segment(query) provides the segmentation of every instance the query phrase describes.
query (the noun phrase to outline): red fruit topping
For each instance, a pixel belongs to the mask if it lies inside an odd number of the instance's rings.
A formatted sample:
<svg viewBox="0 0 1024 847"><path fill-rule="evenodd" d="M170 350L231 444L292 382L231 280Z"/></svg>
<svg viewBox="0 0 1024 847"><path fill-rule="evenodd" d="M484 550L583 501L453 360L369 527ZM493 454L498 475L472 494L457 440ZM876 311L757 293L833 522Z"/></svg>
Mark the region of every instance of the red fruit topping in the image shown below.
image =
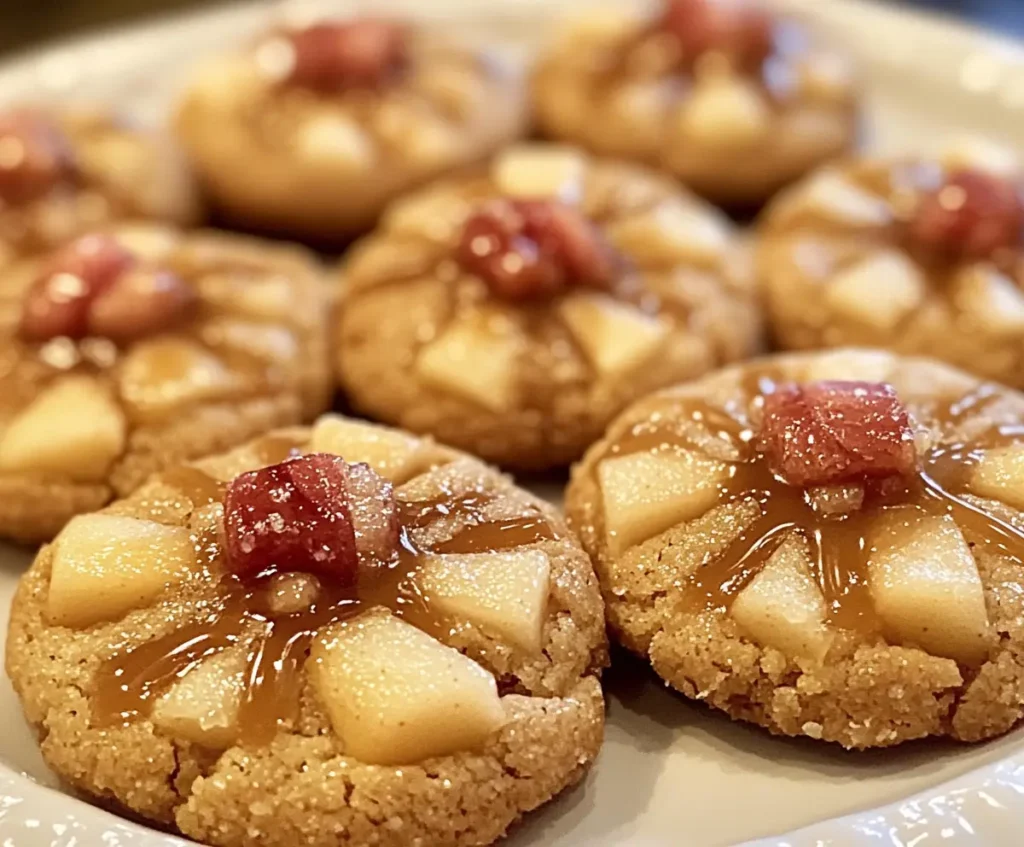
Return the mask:
<svg viewBox="0 0 1024 847"><path fill-rule="evenodd" d="M125 272L91 303L88 318L88 334L107 338L120 345L170 329L193 312L197 304L197 296L194 288L177 275L169 271L149 268L135 268Z"/></svg>
<svg viewBox="0 0 1024 847"><path fill-rule="evenodd" d="M379 476L367 463L348 464L347 471L346 488L348 495L357 551L361 561L388 561L398 548L399 530L398 516L391 483Z"/></svg>
<svg viewBox="0 0 1024 847"><path fill-rule="evenodd" d="M662 20L661 27L676 37L687 61L692 62L705 52L714 51L727 55L740 67L757 67L772 53L774 44L773 21L768 11L756 0L668 0Z"/></svg>
<svg viewBox="0 0 1024 847"><path fill-rule="evenodd" d="M231 571L244 576L253 576L269 570L310 572L343 584L352 584L356 578L358 562L353 524L346 487L347 465L341 458L328 454L310 454L240 475L228 484L225 500L225 527L227 562Z"/></svg>
<svg viewBox="0 0 1024 847"><path fill-rule="evenodd" d="M248 577L269 571L311 573L338 584L351 585L357 580L359 563L384 563L391 559L398 545L398 521L392 486L365 464L349 464L333 454L320 453L303 456L238 476L228 486L225 502L225 524L228 566L234 573Z"/></svg>
<svg viewBox="0 0 1024 847"><path fill-rule="evenodd" d="M73 156L69 143L56 126L40 114L27 110L14 110L0 115L0 202L14 205L28 203L42 196L73 171Z"/></svg>
<svg viewBox="0 0 1024 847"><path fill-rule="evenodd" d="M923 198L910 225L910 236L916 243L930 250L984 258L1000 248L1011 248L1020 245L1024 226L1024 203L1019 186L1005 179L980 172L967 170L952 174L939 189Z"/></svg>
<svg viewBox="0 0 1024 847"><path fill-rule="evenodd" d="M89 329L89 310L93 301L113 284L115 280L135 263L135 257L112 237L94 234L80 237L57 252L39 278L28 291L23 307L20 330L26 340L43 341L60 336L79 338L86 336Z"/></svg>
<svg viewBox="0 0 1024 847"><path fill-rule="evenodd" d="M574 209L558 202L539 200L496 200L483 207L466 221L457 250L458 261L466 270L482 278L497 295L511 299L529 299L550 297L574 285L607 289L614 281L617 269L616 256L595 226Z"/></svg>
<svg viewBox="0 0 1024 847"><path fill-rule="evenodd" d="M347 88L380 86L401 72L408 61L408 42L406 29L397 23L368 19L342 23L320 23L288 34L294 53L294 64L286 82L323 92L329 92Z"/></svg>
<svg viewBox="0 0 1024 847"><path fill-rule="evenodd" d="M805 487L908 474L916 468L917 457L907 412L892 387L886 384L862 382L825 381L802 385L783 385L764 397L764 415L758 442L773 472L791 485Z"/></svg>

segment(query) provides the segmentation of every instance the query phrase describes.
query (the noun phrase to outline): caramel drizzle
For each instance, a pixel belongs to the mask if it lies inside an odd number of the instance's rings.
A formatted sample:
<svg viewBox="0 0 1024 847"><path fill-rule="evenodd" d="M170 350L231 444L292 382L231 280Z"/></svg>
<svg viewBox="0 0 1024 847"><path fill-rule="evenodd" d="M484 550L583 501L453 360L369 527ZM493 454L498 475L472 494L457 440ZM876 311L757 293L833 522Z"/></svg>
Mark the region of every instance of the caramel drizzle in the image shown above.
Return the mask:
<svg viewBox="0 0 1024 847"><path fill-rule="evenodd" d="M420 591L416 579L424 554L473 553L506 550L555 538L554 530L541 513L499 520L486 519L484 510L494 499L486 493L472 492L462 496L444 496L430 501L398 501L400 545L394 559L371 568L362 567L356 585L347 586L322 580L318 600L304 611L276 616L268 606L270 580L277 574L264 572L250 581L228 574L222 576L222 600L201 619L186 624L168 634L106 659L99 671L95 703L96 720L102 725L116 725L149 715L156 701L169 687L204 660L239 644L248 648L243 697L239 713L240 741L254 745L269 743L281 723L294 722L298 715L302 668L318 630L380 605L423 630L439 635L459 623L445 620L431 610L430 599ZM219 502L225 485L195 468L182 468L165 474L195 505ZM451 539L425 548L415 542L414 535L444 517L464 526ZM263 444L263 455L279 456L289 442ZM200 544L213 545L213 564L219 564L223 556L219 543L203 538Z"/></svg>
<svg viewBox="0 0 1024 847"><path fill-rule="evenodd" d="M724 611L761 570L775 551L793 533L799 534L810 548L814 574L825 598L830 622L838 627L869 634L882 630L870 594L867 567L872 526L884 510L910 505L919 507L918 516L951 515L974 550L1004 556L1024 565L1024 533L966 499L970 470L986 449L1012 443L1024 434L1024 428L992 425L970 442L931 448L915 477L870 481L865 485L862 507L830 517L813 508L810 493L776 478L753 445L754 431L746 414L735 409L728 411L698 401L685 403L683 412L731 445L741 456L728 479L719 486L721 504L757 503L760 514L720 553L707 555L691 576L684 600L689 608ZM646 423L639 425L609 451L614 455L697 447L684 436ZM963 422L968 415L977 415L995 396L993 387L983 385L979 390L936 411L938 421L947 431ZM771 380L762 378L755 383L761 392L770 388Z"/></svg>

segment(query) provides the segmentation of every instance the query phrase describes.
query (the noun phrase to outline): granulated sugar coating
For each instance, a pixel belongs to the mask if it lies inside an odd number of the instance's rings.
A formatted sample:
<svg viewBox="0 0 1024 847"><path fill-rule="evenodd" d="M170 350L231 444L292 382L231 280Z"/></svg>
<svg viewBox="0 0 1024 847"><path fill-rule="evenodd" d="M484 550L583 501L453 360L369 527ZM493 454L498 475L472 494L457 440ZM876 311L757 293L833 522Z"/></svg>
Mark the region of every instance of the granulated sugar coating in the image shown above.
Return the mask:
<svg viewBox="0 0 1024 847"><path fill-rule="evenodd" d="M580 779L595 758L603 739L604 706L597 673L607 660L602 602L589 561L555 510L476 461L454 451L383 428L335 418L308 429L280 430L236 451L162 474L101 513L164 529L187 527L196 539L197 560L176 586L149 604L82 629L52 625L57 584L71 538L84 537L80 528L44 548L22 581L14 601L7 643L7 669L49 766L77 789L216 847L364 844L389 845L485 845L499 839L516 820ZM368 588L334 585L324 573L314 579L275 574L265 597L259 581L243 582L223 561L223 490L232 477L303 452L330 452L328 442L353 461L360 459L393 479L404 548L387 574ZM464 691L452 690L460 716L453 720L436 694L451 682L443 673L428 677L420 697L438 705L438 714L416 713L414 696L395 705L412 721L425 721L432 735L459 733L474 720L495 725L478 743L405 764L366 763L346 754L346 743L336 730L338 703L324 701L319 677L332 672L325 657L316 674L308 673L304 650L293 665L288 644L310 645L325 655L318 635L338 620L358 625L362 614L376 615L401 634L415 628L423 657L474 677L486 696L483 707ZM494 548L512 564L517 550L529 551L523 562L543 562L547 589L536 624L541 650L527 650L469 616L460 620L437 611L431 594L417 608L405 608L409 587L435 557L465 563ZM239 655L248 680L257 666L265 678L234 689L231 674L220 677L220 691L241 691L241 701L199 686L199 719L183 697L165 702L193 674L183 644L198 639L227 668ZM424 682L391 654L369 657L371 671L397 692ZM497 586L484 586L487 603L501 599ZM260 597L264 618L252 613ZM200 651L198 669L211 660ZM96 596L98 609L112 601Z"/></svg>
<svg viewBox="0 0 1024 847"><path fill-rule="evenodd" d="M1024 516L1017 486L1024 402L1021 395L935 363L867 351L843 350L822 354L786 355L726 370L703 380L653 395L625 412L575 469L567 495L568 519L593 557L608 607L610 631L626 648L649 659L656 673L679 692L779 734L808 736L854 748L883 747L931 735L976 742L1007 731L1021 718L1024 701L1024 627ZM821 380L852 380L891 385L910 419L917 455L913 473L803 490L772 474L757 448L764 394L791 383L810 385ZM645 485L615 489L639 455L649 470ZM659 508L630 509L640 496ZM871 459L871 445L862 445L859 459Z"/></svg>

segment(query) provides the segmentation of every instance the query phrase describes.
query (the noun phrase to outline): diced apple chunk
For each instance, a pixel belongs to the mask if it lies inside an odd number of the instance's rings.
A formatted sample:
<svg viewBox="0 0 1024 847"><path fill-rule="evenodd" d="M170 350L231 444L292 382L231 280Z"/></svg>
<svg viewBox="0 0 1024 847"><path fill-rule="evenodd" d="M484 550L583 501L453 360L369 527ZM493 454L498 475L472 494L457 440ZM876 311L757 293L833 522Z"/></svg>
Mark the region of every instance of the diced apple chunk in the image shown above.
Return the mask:
<svg viewBox="0 0 1024 847"><path fill-rule="evenodd" d="M0 437L0 471L45 473L68 477L77 482L99 482L104 480L112 464L124 450L126 435L126 423L121 409L104 387L89 377L70 376L59 381L48 388L13 419Z"/></svg>
<svg viewBox="0 0 1024 847"><path fill-rule="evenodd" d="M451 617L472 623L505 639L513 645L532 653L539 653L549 589L549 559L542 550L529 550L474 554L444 554L425 557L419 577L419 584L432 610Z"/></svg>
<svg viewBox="0 0 1024 847"><path fill-rule="evenodd" d="M350 463L365 463L382 476L400 485L419 470L424 455L420 440L399 430L333 415L324 415L316 423L312 432L310 447L312 452L327 452L340 456Z"/></svg>
<svg viewBox="0 0 1024 847"><path fill-rule="evenodd" d="M48 616L52 624L73 627L85 627L101 621L116 620L131 610L148 605L168 588L182 581L196 562L195 543L188 529L127 517L103 514L79 515L68 523L54 542L51 576L47 604Z"/></svg>
<svg viewBox="0 0 1024 847"><path fill-rule="evenodd" d="M691 450L675 449L656 452L644 452L605 459L597 467L603 499L606 537L611 554L616 555L678 523L698 517L717 503L720 485L731 475L732 467Z"/></svg>
<svg viewBox="0 0 1024 847"><path fill-rule="evenodd" d="M314 161L354 169L371 166L377 154L369 135L356 121L340 114L325 112L307 120L300 128L297 140L299 152L304 156Z"/></svg>
<svg viewBox="0 0 1024 847"><path fill-rule="evenodd" d="M885 251L872 256L837 274L826 288L826 302L838 314L881 331L890 331L924 300L927 284L922 273L908 257L898 251Z"/></svg>
<svg viewBox="0 0 1024 847"><path fill-rule="evenodd" d="M1024 509L1024 446L1017 445L986 450L971 471L969 487L976 495L1000 501L1016 509Z"/></svg>
<svg viewBox="0 0 1024 847"><path fill-rule="evenodd" d="M420 376L433 385L477 403L492 412L504 412L513 406L517 398L516 384L518 359L523 346L522 338L513 326L498 316L490 317L482 313L455 322L439 337L423 349L416 362L416 368Z"/></svg>
<svg viewBox="0 0 1024 847"><path fill-rule="evenodd" d="M498 191L508 197L522 199L556 199L568 202L577 201L581 192L586 160L576 148L547 144L521 144L512 146L497 156L493 166L493 178Z"/></svg>
<svg viewBox="0 0 1024 847"><path fill-rule="evenodd" d="M775 551L757 576L735 599L731 608L732 617L752 638L763 645L776 648L789 657L809 658L821 662L833 641L833 634L826 626L827 607L820 588L812 577L809 560L803 542L790 537Z"/></svg>
<svg viewBox="0 0 1024 847"><path fill-rule="evenodd" d="M143 420L156 420L183 407L219 398L239 387L239 379L221 360L190 340L176 337L163 337L140 343L126 355L121 367L120 380L121 395L137 417Z"/></svg>
<svg viewBox="0 0 1024 847"><path fill-rule="evenodd" d="M982 584L972 552L954 520L947 515L930 515L916 507L902 507L882 514L872 535L868 565L870 589L876 610L885 627L887 636L899 643L919 646L933 655L949 658L966 665L978 665L986 656L989 627Z"/></svg>
<svg viewBox="0 0 1024 847"><path fill-rule="evenodd" d="M821 216L829 221L855 227L884 226L892 220L892 214L885 200L866 191L847 179L832 171L825 171L811 179L796 199L806 209Z"/></svg>
<svg viewBox="0 0 1024 847"><path fill-rule="evenodd" d="M236 741L238 733L238 719L244 688L247 659L245 651L239 647L234 647L206 659L189 671L154 703L152 718L156 725L177 739L183 739L211 749L225 749Z"/></svg>
<svg viewBox="0 0 1024 847"><path fill-rule="evenodd" d="M315 640L308 665L312 680L346 752L363 763L386 765L408 764L481 746L506 721L493 676L473 661L384 610L376 610L328 628Z"/></svg>
<svg viewBox="0 0 1024 847"><path fill-rule="evenodd" d="M621 250L642 264L664 265L684 262L715 263L723 256L729 246L729 226L723 219L713 212L682 202L667 202L659 205L645 214L625 219L610 225L607 230L608 239Z"/></svg>
<svg viewBox="0 0 1024 847"><path fill-rule="evenodd" d="M668 326L661 319L646 314L633 307L602 294L578 294L566 298L560 306L560 313L588 360L601 374L613 376L632 370L651 358L663 344L668 334Z"/></svg>
<svg viewBox="0 0 1024 847"><path fill-rule="evenodd" d="M990 333L1011 336L1024 335L1024 293L1014 281L989 264L977 264L968 267L956 275L953 286L953 299L968 321Z"/></svg>
<svg viewBox="0 0 1024 847"><path fill-rule="evenodd" d="M765 99L754 86L738 77L710 77L697 85L684 105L680 118L680 127L686 139L708 148L741 148L755 145L766 137L771 127L771 112Z"/></svg>

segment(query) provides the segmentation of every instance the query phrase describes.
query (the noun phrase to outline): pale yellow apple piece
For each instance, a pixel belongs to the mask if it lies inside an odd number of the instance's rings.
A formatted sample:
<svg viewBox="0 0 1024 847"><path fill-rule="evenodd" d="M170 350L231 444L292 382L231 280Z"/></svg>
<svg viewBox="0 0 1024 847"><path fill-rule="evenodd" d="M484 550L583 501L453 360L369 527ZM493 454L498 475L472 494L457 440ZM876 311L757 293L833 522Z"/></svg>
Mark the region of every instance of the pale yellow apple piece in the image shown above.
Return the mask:
<svg viewBox="0 0 1024 847"><path fill-rule="evenodd" d="M798 203L805 209L829 221L855 227L885 226L892 221L892 214L888 204L884 199L869 192L834 171L825 171L811 179L797 196Z"/></svg>
<svg viewBox="0 0 1024 847"><path fill-rule="evenodd" d="M162 418L186 406L221 398L240 386L240 379L218 358L191 340L168 336L142 342L128 352L121 366L119 379L121 396L137 416L145 420Z"/></svg>
<svg viewBox="0 0 1024 847"><path fill-rule="evenodd" d="M712 459L696 451L673 449L656 452L643 452L605 459L597 467L603 500L606 537L611 554L616 556L628 548L660 533L674 525L702 515L718 502L720 485L728 479L733 469L730 465Z"/></svg>
<svg viewBox="0 0 1024 847"><path fill-rule="evenodd" d="M754 146L766 138L771 128L771 113L768 103L754 85L738 76L708 77L699 81L684 104L679 118L680 128L686 139L709 149L727 148L741 148Z"/></svg>
<svg viewBox="0 0 1024 847"><path fill-rule="evenodd" d="M100 482L105 479L113 463L124 451L127 429L125 419L120 407L105 388L92 378L83 376L70 376L62 379L47 388L12 420L0 436L0 472L50 474L71 479L76 482Z"/></svg>
<svg viewBox="0 0 1024 847"><path fill-rule="evenodd" d="M847 350L823 351L813 357L808 361L804 380L808 382L827 380L846 380L876 382L888 382L894 368L894 357L889 353L881 351L870 351L858 350L854 352Z"/></svg>
<svg viewBox="0 0 1024 847"><path fill-rule="evenodd" d="M985 451L970 471L969 486L972 492L979 496L997 500L1017 509L1024 509L1024 445L1011 445Z"/></svg>
<svg viewBox="0 0 1024 847"><path fill-rule="evenodd" d="M490 411L499 413L511 409L517 401L518 360L523 348L523 337L513 325L499 316L489 316L482 313L466 317L453 323L446 331L422 350L416 362L416 370L421 377L432 385L477 403Z"/></svg>
<svg viewBox="0 0 1024 847"><path fill-rule="evenodd" d="M559 308L562 317L588 360L600 374L612 376L633 370L651 358L665 342L670 329L663 319L643 313L634 307L602 294L576 294L565 299Z"/></svg>
<svg viewBox="0 0 1024 847"><path fill-rule="evenodd" d="M928 286L922 273L914 263L903 253L894 250L877 253L838 273L828 284L825 294L827 304L836 314L881 331L891 331L904 318L922 303Z"/></svg>
<svg viewBox="0 0 1024 847"><path fill-rule="evenodd" d="M327 452L340 456L348 462L369 464L378 474L400 485L420 469L423 456L423 450L419 439L394 429L334 415L324 415L314 424L309 448L313 452Z"/></svg>
<svg viewBox="0 0 1024 847"><path fill-rule="evenodd" d="M414 194L391 205L384 213L382 219L382 228L396 235L407 235L416 238L424 238L431 242L446 244L452 240L468 216L470 204L455 192L441 189L430 189Z"/></svg>
<svg viewBox="0 0 1024 847"><path fill-rule="evenodd" d="M299 154L312 161L353 170L360 170L372 165L376 157L376 150L368 133L352 118L326 110L313 110L313 115L298 126L296 143Z"/></svg>
<svg viewBox="0 0 1024 847"><path fill-rule="evenodd" d="M972 552L954 520L947 515L930 515L916 507L904 507L884 512L871 536L868 568L870 589L876 610L885 627L887 636L899 643L918 646L934 655L953 659L965 665L977 665L986 658L989 627L982 584Z"/></svg>
<svg viewBox="0 0 1024 847"><path fill-rule="evenodd" d="M670 265L685 262L712 264L719 261L729 247L730 227L718 214L684 202L664 202L644 214L620 220L608 226L606 235L614 245L642 265Z"/></svg>
<svg viewBox="0 0 1024 847"><path fill-rule="evenodd" d="M987 263L973 265L959 272L953 282L953 298L958 308L970 323L994 334L1012 336L1024 335L1024 293L1016 283L993 266Z"/></svg>
<svg viewBox="0 0 1024 847"><path fill-rule="evenodd" d="M52 570L47 601L49 622L60 626L83 627L102 621L116 620L131 610L149 605L167 589L183 580L196 563L195 542L187 528L168 526L151 521L105 514L78 515L66 525L53 544Z"/></svg>
<svg viewBox="0 0 1024 847"><path fill-rule="evenodd" d="M311 680L348 755L364 763L386 765L408 764L479 747L506 721L493 676L472 660L384 610L375 610L325 629L315 641L307 665Z"/></svg>
<svg viewBox="0 0 1024 847"><path fill-rule="evenodd" d="M753 639L763 645L776 648L789 657L809 658L821 662L835 637L826 624L827 607L821 589L812 577L810 561L802 541L792 538L786 540L769 558L763 569L735 599L731 608L731 616Z"/></svg>
<svg viewBox="0 0 1024 847"><path fill-rule="evenodd" d="M499 193L509 197L527 199L557 199L568 202L574 202L579 199L586 167L586 159L580 151L572 147L549 144L518 144L508 148L497 156L492 167L492 177Z"/></svg>
<svg viewBox="0 0 1024 847"><path fill-rule="evenodd" d="M517 551L471 554L446 554L425 556L418 578L418 583L431 609L456 620L469 622L501 637L511 644L531 653L539 653L542 646L542 634L549 591L550 562L542 550L526 549Z"/></svg>
<svg viewBox="0 0 1024 847"><path fill-rule="evenodd" d="M236 742L239 730L238 719L244 690L247 661L246 651L240 647L234 647L203 660L189 671L155 702L152 714L154 724L175 738L192 742L211 749L225 749Z"/></svg>

